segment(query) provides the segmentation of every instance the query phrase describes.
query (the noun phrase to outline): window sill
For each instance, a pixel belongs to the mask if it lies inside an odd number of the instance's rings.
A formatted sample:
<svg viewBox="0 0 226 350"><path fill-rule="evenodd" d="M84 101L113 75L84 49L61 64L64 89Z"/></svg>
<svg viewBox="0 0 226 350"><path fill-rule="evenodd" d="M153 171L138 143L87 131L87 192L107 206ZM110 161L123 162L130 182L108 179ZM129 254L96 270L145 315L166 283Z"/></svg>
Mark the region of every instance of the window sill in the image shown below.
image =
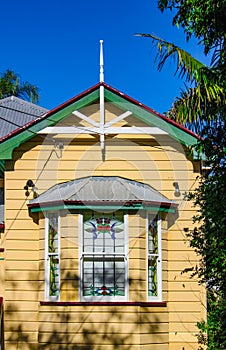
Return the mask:
<svg viewBox="0 0 226 350"><path fill-rule="evenodd" d="M168 303L164 302L120 302L122 301L116 302L93 302L95 301L89 302L72 302L52 301L42 301L41 300L40 305L47 306L131 306L150 307L166 307Z"/></svg>

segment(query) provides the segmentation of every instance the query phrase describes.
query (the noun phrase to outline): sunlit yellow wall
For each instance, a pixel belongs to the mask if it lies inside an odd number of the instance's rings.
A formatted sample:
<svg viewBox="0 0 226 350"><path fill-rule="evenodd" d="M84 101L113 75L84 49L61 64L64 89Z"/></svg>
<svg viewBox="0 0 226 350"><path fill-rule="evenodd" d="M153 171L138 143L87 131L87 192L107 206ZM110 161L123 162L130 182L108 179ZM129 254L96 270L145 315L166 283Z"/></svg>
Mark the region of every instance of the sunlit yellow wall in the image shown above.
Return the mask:
<svg viewBox="0 0 226 350"><path fill-rule="evenodd" d="M57 138L65 143L62 153L54 144L50 136L43 135L34 138L14 151L13 160L6 162L5 185L6 196L5 205L5 232L2 238L2 245L5 249L5 281L2 288L5 300L5 309L6 349L39 349L44 343L49 343L48 349L75 349L71 345L75 344L82 349L123 349L182 350L198 349L196 336L197 330L195 324L204 316L203 291L196 281L181 273L183 269L189 267L197 261L197 257L189 247L183 228L192 226L192 217L195 211L191 203L186 202L184 193L194 189L197 184L194 164L186 158L185 149L177 142L166 136L159 136L155 139L147 135L140 137L136 135L107 136L104 159L100 149L99 136L81 135L74 137L63 135ZM43 215L29 215L27 205L32 196L32 192L27 198L24 188L27 180L32 178L40 194L55 184L90 175L113 176L121 176L149 184L168 198L177 202L179 218L173 223L167 216L163 218L162 242L163 254L163 301L168 302L166 307L154 307L129 305L119 306L90 306L78 305L61 306L39 305L44 299L44 222ZM78 215L68 213L61 220L61 280L62 286L61 301L78 301ZM138 214L129 216L129 275L131 282L129 293L129 302L147 301L146 284L146 221ZM174 182L178 182L180 189L180 197L174 197ZM106 119L111 119L114 111L111 109L106 115Z"/></svg>

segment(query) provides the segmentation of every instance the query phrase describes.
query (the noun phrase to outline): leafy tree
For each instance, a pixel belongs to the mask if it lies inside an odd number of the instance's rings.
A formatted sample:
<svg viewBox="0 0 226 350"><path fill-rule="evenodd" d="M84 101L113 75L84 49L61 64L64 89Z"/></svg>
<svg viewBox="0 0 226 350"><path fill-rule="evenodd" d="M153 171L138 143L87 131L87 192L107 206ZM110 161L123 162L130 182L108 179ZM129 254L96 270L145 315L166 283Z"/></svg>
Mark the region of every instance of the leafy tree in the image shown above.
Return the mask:
<svg viewBox="0 0 226 350"><path fill-rule="evenodd" d="M207 323L203 321L198 324L200 329L199 340L201 344L207 345L209 350L226 349L226 214L226 119L225 115L226 107L225 98L226 84L225 80L226 66L225 58L226 48L226 0L157 0L160 11L174 10L173 24L184 29L187 40L194 36L199 39L204 49L204 54L210 54L212 58L209 68L180 48L173 44L149 34L139 34L150 38L157 46L156 62L160 71L169 58L176 58L176 73L186 80L185 90L181 92L181 96L177 98L168 114L168 116L194 130L201 136L197 150L205 156L205 162L209 169L201 176L199 186L194 192L189 194L189 199L193 199L197 208L197 213L193 219L195 226L193 230L189 231L185 229L190 240L190 244L200 256L200 264L190 269L192 276L197 275L201 283L206 283L208 299L207 314L208 312Z"/></svg>
<svg viewBox="0 0 226 350"><path fill-rule="evenodd" d="M193 36L200 39L200 43L204 45L204 53L207 54L213 50L214 50L213 58L213 62L224 64L225 62L226 36L225 37L226 29L226 1L224 0L158 0L158 7L162 12L167 9L176 10L176 14L173 18L173 25L179 26L181 25L186 35L187 41Z"/></svg>
<svg viewBox="0 0 226 350"><path fill-rule="evenodd" d="M1 74L0 81L0 99L3 98L13 95L19 97L23 99L28 100L34 103L38 102L39 98L38 88L34 85L33 85L26 81L27 82L21 82L19 76L11 70L7 70Z"/></svg>
<svg viewBox="0 0 226 350"><path fill-rule="evenodd" d="M198 323L201 330L201 340L205 340L202 332L205 331L208 335L206 342L209 350L226 349L226 234L226 204L225 200L226 194L226 144L225 121L220 124L214 121L212 126L205 131L206 136L200 143L207 159L206 164L210 169L201 177L199 187L192 193L190 193L189 199L193 199L197 208L197 213L193 219L196 226L193 230L186 233L190 239L190 244L201 257L200 265L186 271L191 271L192 275L198 275L200 282L206 283L208 296L207 301L207 308L208 318L207 323L203 322Z"/></svg>

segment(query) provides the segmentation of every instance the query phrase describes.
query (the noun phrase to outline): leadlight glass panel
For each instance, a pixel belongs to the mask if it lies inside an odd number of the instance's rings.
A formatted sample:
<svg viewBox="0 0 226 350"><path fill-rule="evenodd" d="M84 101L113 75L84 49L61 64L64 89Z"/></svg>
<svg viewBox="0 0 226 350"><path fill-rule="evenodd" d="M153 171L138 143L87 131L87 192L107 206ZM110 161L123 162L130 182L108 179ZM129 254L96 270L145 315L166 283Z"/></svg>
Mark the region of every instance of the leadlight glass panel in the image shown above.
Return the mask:
<svg viewBox="0 0 226 350"><path fill-rule="evenodd" d="M118 212L110 215L97 213L93 213L89 212L84 215L83 222L83 232L82 265L83 276L82 277L82 295L85 296L105 297L112 296L125 296L125 245L124 222L124 217L122 212Z"/></svg>
<svg viewBox="0 0 226 350"><path fill-rule="evenodd" d="M148 224L148 295L152 297L158 297L159 291L159 284L160 264L159 243L159 234L160 236L159 227L159 221L157 216L153 218L149 217Z"/></svg>
<svg viewBox="0 0 226 350"><path fill-rule="evenodd" d="M56 299L59 295L60 285L60 275L59 268L60 270L59 253L59 234L58 219L58 215L56 214L50 214L48 218L48 252L47 256L48 262L48 271L49 297L56 297Z"/></svg>

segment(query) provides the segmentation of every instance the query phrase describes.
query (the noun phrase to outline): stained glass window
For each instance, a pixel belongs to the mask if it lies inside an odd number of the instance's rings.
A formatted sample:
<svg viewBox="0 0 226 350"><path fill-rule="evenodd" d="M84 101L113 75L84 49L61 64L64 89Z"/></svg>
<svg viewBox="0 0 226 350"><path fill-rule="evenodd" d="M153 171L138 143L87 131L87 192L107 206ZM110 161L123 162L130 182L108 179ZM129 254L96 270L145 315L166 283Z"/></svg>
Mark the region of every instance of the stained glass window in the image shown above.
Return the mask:
<svg viewBox="0 0 226 350"><path fill-rule="evenodd" d="M48 231L46 248L47 252L47 266L46 271L47 277L46 275L47 281L47 298L54 299L59 299L60 283L60 270L59 247L59 235L58 214L49 214L47 219L48 225L47 229Z"/></svg>
<svg viewBox="0 0 226 350"><path fill-rule="evenodd" d="M157 216L155 217L150 217L149 215L148 220L148 293L149 297L155 299L160 298L161 288L161 232L160 221Z"/></svg>
<svg viewBox="0 0 226 350"><path fill-rule="evenodd" d="M82 262L82 297L104 297L104 299L109 299L109 297L125 297L126 272L125 239L124 216L122 212L111 213L111 215L94 212L93 213L89 212L84 214L83 223Z"/></svg>

